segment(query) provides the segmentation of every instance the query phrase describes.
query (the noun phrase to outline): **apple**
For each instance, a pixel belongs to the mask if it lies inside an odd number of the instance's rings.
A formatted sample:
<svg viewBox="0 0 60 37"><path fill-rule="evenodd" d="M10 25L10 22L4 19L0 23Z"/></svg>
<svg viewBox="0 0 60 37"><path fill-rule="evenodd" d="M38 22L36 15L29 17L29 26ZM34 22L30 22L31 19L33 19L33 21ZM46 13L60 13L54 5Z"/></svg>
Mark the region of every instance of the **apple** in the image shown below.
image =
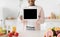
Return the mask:
<svg viewBox="0 0 60 37"><path fill-rule="evenodd" d="M12 33L8 33L8 36L11 37L12 37Z"/></svg>
<svg viewBox="0 0 60 37"><path fill-rule="evenodd" d="M11 37L13 36L9 36L7 37Z"/></svg>
<svg viewBox="0 0 60 37"><path fill-rule="evenodd" d="M60 33L56 36L59 37L60 37Z"/></svg>
<svg viewBox="0 0 60 37"><path fill-rule="evenodd" d="M18 37L19 34L16 32L12 32L8 34L9 37L16 36L14 37Z"/></svg>
<svg viewBox="0 0 60 37"><path fill-rule="evenodd" d="M16 31L14 34L14 36L18 36L19 35Z"/></svg>
<svg viewBox="0 0 60 37"><path fill-rule="evenodd" d="M15 32L12 32L12 34L13 36Z"/></svg>

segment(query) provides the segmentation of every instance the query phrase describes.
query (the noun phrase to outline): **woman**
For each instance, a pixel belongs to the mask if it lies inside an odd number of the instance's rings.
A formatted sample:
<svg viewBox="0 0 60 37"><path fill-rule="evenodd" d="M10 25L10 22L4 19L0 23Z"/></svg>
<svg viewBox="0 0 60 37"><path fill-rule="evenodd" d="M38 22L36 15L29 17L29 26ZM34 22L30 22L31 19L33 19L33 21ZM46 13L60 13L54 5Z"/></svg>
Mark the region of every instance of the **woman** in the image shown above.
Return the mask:
<svg viewBox="0 0 60 37"><path fill-rule="evenodd" d="M34 24L33 28L36 30L40 30L40 24L44 23L44 12L42 7L38 6L35 5L35 0L28 0L29 5L28 8L30 7L31 9L36 8L38 12L37 11L38 17L39 18L35 20L33 24ZM23 13L22 15L20 15L20 20L23 22L21 23L26 24L30 21L24 19L23 17ZM22 11L23 9L24 9L23 7ZM20 12L22 13L24 12ZM25 25L23 25L25 26L27 25ZM27 7L26 6L26 8L27 8ZM28 25L28 27L29 27L29 26Z"/></svg>

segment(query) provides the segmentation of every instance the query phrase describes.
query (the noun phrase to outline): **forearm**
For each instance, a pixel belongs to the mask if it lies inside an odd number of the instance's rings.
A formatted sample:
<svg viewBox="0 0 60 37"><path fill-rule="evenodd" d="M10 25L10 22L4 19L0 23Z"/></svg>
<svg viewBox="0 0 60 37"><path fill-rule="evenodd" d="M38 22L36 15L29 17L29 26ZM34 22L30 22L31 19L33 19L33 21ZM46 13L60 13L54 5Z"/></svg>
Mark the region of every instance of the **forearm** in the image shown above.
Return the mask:
<svg viewBox="0 0 60 37"><path fill-rule="evenodd" d="M40 24L44 23L45 20L44 17L39 18L38 20Z"/></svg>
<svg viewBox="0 0 60 37"><path fill-rule="evenodd" d="M44 23L45 19L44 12L42 8L41 9L39 16L39 19L38 19L41 24Z"/></svg>
<svg viewBox="0 0 60 37"><path fill-rule="evenodd" d="M24 19L23 16L20 16L21 23L25 24L23 25L27 24L27 20Z"/></svg>

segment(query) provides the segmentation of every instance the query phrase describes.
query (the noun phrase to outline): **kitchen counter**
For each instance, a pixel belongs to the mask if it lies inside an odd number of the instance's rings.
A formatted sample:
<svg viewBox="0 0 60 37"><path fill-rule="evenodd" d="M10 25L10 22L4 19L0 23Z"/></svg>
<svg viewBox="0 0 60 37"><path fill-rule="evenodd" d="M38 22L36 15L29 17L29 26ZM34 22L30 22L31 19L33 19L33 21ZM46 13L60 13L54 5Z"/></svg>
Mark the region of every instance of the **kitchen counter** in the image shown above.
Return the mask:
<svg viewBox="0 0 60 37"><path fill-rule="evenodd" d="M41 29L40 31L27 30L24 30L23 24L19 21L21 20L6 20L6 22L5 22L7 26L10 25L12 27L14 24L17 28L17 32L21 33L20 34L19 37L44 37L44 35L45 31L49 28L56 27L60 27L60 20L55 19L57 20L51 20L49 19L45 21L45 23L40 25ZM48 25L48 26L47 27L47 25Z"/></svg>
<svg viewBox="0 0 60 37"><path fill-rule="evenodd" d="M15 23L15 25L17 28L17 32L21 33L20 34L19 37L43 37L44 32L43 34L44 31L40 31L28 30L24 30L23 24L19 22L21 21L17 20L19 21L15 20L6 20L5 23L8 27L10 24L11 28Z"/></svg>
<svg viewBox="0 0 60 37"><path fill-rule="evenodd" d="M45 37L43 36L44 32L45 31L31 31L28 30L20 32L20 36L18 37Z"/></svg>

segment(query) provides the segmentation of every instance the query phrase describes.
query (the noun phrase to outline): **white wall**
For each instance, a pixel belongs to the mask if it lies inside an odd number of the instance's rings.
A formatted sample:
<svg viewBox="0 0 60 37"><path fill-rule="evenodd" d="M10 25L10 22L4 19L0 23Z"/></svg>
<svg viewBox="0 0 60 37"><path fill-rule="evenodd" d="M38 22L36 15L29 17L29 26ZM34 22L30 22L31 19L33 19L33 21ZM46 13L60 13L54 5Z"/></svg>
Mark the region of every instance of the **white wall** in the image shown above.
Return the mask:
<svg viewBox="0 0 60 37"><path fill-rule="evenodd" d="M0 19L1 20L5 19L7 17L8 17L12 16L16 18L18 16L19 10L19 0L0 0ZM4 24L3 20L1 24L1 21L0 22L0 26L3 26Z"/></svg>
<svg viewBox="0 0 60 37"><path fill-rule="evenodd" d="M49 16L51 12L53 12L57 15L60 14L60 0L36 0L36 5L38 6L42 6L44 10L45 14L45 16ZM22 4L24 4L21 6L26 6L27 3L26 0L24 0Z"/></svg>
<svg viewBox="0 0 60 37"><path fill-rule="evenodd" d="M2 15L3 13L4 18L7 16L11 16L11 15L15 16L17 16L19 12L19 0L0 0L0 14ZM12 14L10 15L8 14ZM1 15L0 17L2 17ZM13 14L14 14L15 15L13 15Z"/></svg>
<svg viewBox="0 0 60 37"><path fill-rule="evenodd" d="M17 12L19 12L19 0L0 0L0 19L2 19L3 16L2 15L3 14L7 16L9 15L10 16L9 14L11 13L8 13L8 12L11 12L12 15L12 12L13 12L13 14L17 15ZM59 0L38 0L36 1L36 5L39 5L43 7L45 14L45 16L49 16L51 11L55 12L55 14L60 14L60 1ZM26 6L27 2L26 1L23 1L24 3L23 3L23 6ZM23 26L21 26L20 22L19 25L17 26L18 28ZM6 14L5 12L7 12ZM5 9L5 11L4 10ZM18 27L18 26L20 26ZM26 4L25 4L26 3ZM21 28L22 29L22 28ZM19 29L18 30L19 30Z"/></svg>
<svg viewBox="0 0 60 37"><path fill-rule="evenodd" d="M13 11L13 14L16 14L12 16L15 16L18 15L18 12L19 12L19 3L21 3L19 0L0 0L0 17L2 17L2 11L4 15L6 15L7 16L7 14L9 15L11 13L12 14ZM60 14L60 0L36 0L36 5L38 5L38 6L42 6L44 10L45 13L45 16L49 16L51 12L54 12L55 14ZM22 4L23 4L23 6L26 6L27 3L26 0L23 0ZM6 9L6 10L9 9L9 11L7 11L7 14L5 13L6 11L5 12L3 12L4 9ZM8 12L10 13L8 14ZM1 18L0 18L1 19Z"/></svg>

